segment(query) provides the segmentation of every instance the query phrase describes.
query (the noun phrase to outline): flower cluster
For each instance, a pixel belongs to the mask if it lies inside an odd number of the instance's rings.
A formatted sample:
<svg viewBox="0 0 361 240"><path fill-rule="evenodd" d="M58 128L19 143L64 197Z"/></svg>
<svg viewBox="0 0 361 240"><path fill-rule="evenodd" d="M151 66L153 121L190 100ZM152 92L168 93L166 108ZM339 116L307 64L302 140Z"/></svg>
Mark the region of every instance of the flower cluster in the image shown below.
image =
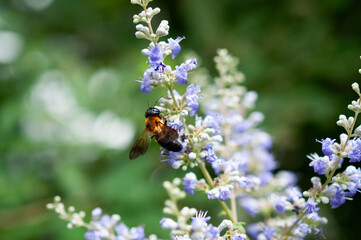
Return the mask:
<svg viewBox="0 0 361 240"><path fill-rule="evenodd" d="M55 212L59 214L60 218L69 221L67 228L80 227L84 227L88 229L84 236L85 240L100 240L104 239L111 240L141 240L146 239L145 236L143 227L136 227L128 228L124 223L120 222L120 217L117 213L110 216L106 214L104 214L100 208L96 208L92 211L91 216L91 221L88 223L84 221L85 216L85 212L81 211L80 213L75 212L75 208L71 206L66 209L59 196L56 196L53 203L47 204L47 208L55 210ZM157 239L155 235L151 235L148 239L153 240Z"/></svg>
<svg viewBox="0 0 361 240"><path fill-rule="evenodd" d="M135 0L131 3L141 5L144 9L141 13L134 15L133 22L136 23L136 37L142 39L146 39L150 41L149 47L142 50L142 54L148 57L148 64L150 67L144 73L141 83L141 91L145 93L149 94L153 87L165 87L169 89L173 88L175 82L179 85L187 83L187 73L197 67L197 63L195 59L190 59L180 65L175 67L174 71L170 65L165 65L164 61L167 56L171 55L173 59L177 56L181 49L179 44L185 37L178 37L175 39L169 38L167 42L163 41L158 42L159 38L167 36L169 32L169 28L168 21L164 20L161 21L156 31L153 30L151 22L153 17L161 11L158 7L154 9L148 6L149 0Z"/></svg>
<svg viewBox="0 0 361 240"><path fill-rule="evenodd" d="M167 181L163 184L167 191L169 196L169 199L165 201L165 207L163 212L176 218L176 222L173 218L162 218L160 222L162 228L171 230L172 239L237 239L241 240L246 239L246 235L233 228L233 223L229 220L224 220L217 226L207 223L212 217L207 216L207 212L199 211L193 208L184 207L181 209L178 208L178 201L186 197L186 193L179 188L182 182L179 178L175 178L172 182ZM226 231L222 230L229 229Z"/></svg>
<svg viewBox="0 0 361 240"><path fill-rule="evenodd" d="M296 186L297 180L294 173L287 171L275 171L278 165L271 152L272 138L258 127L264 119L263 113L252 111L258 94L240 85L245 79L243 73L237 70L238 59L232 56L224 49L219 50L215 60L216 66L219 76L202 88L193 81L191 73L197 66L197 59L190 59L178 66L165 65L165 58L170 54L173 60L181 51L180 43L185 37L169 38L167 42L158 40L169 34L168 21L162 20L155 32L152 27L152 19L161 9L148 7L149 0L132 0L132 4L137 4L144 8L142 12L134 16L136 27L136 37L150 41L149 46L141 51L148 59L149 68L145 70L141 82L140 90L148 95L155 88L164 88L168 93L159 99L157 107L167 121L167 124L178 132L183 149L177 153L162 148L161 158L173 168L188 171L183 179L163 182L170 198L165 201L164 213L171 216L160 220L161 228L169 230L172 239L190 239L194 240L209 239L302 239L312 232L319 237L323 235L321 225L327 223L327 219L318 215L321 203L330 204L332 209L338 207L353 196L361 187L361 170L352 164L340 170L344 162L354 163L361 161L361 126L356 128L355 122L361 110L360 90L357 82L351 86L359 98L347 107L356 114L352 117L340 115L337 125L342 126L346 132L340 135L340 140L326 138L320 141L323 155L315 153L309 155L310 165L319 176L311 178L312 188L303 192ZM121 223L118 215L109 216L103 214L98 207L93 211L91 223L83 222L84 213L75 213L73 208L66 212L60 200L56 199L49 207L55 209L63 219L70 221L69 226L83 226L88 228L85 239L144 239L144 229L140 227L130 229ZM222 220L218 225L204 212L188 207L178 208L178 201L186 198L187 194L206 194L209 200L219 203L222 209ZM197 114L201 97L204 102L202 109L205 115ZM183 95L175 89L179 85L186 85ZM203 175L198 176L192 170L198 166ZM239 218L240 207L246 214ZM244 227L243 218L247 218L248 225ZM148 239L157 239L154 235ZM182 184L184 191L179 188ZM321 177L326 179L323 183Z"/></svg>

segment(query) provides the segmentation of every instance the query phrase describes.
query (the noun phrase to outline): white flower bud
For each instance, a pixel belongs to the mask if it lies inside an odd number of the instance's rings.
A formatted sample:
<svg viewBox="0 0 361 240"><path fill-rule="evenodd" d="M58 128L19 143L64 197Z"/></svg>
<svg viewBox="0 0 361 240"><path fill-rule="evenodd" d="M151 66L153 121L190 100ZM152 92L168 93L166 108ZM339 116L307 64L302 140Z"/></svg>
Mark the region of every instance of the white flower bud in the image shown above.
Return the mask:
<svg viewBox="0 0 361 240"><path fill-rule="evenodd" d="M141 4L140 0L131 0L131 4L139 4L140 5Z"/></svg>
<svg viewBox="0 0 361 240"><path fill-rule="evenodd" d="M182 180L180 178L177 178L173 179L173 183L172 181L173 185L178 186L182 183Z"/></svg>
<svg viewBox="0 0 361 240"><path fill-rule="evenodd" d="M59 196L55 196L54 199L55 202L60 202L61 201L61 197Z"/></svg>
<svg viewBox="0 0 361 240"><path fill-rule="evenodd" d="M172 70L171 66L167 65L166 66L164 69L164 74L168 75L171 74Z"/></svg>
<svg viewBox="0 0 361 240"><path fill-rule="evenodd" d="M116 214L113 214L111 217L114 222L118 222L121 218L120 215Z"/></svg>
<svg viewBox="0 0 361 240"><path fill-rule="evenodd" d="M359 84L356 82L355 81L352 85L352 89L357 93L360 94Z"/></svg>
<svg viewBox="0 0 361 240"><path fill-rule="evenodd" d="M188 116L188 113L190 113L186 110L182 110L180 114L182 116L180 117L184 117Z"/></svg>
<svg viewBox="0 0 361 240"><path fill-rule="evenodd" d="M223 139L221 135L216 135L211 138L213 140L211 141L222 142L223 140Z"/></svg>
<svg viewBox="0 0 361 240"><path fill-rule="evenodd" d="M200 133L199 136L200 139L204 141L208 140L209 139L209 135L205 133Z"/></svg>
<svg viewBox="0 0 361 240"><path fill-rule="evenodd" d="M171 183L169 181L165 181L164 183L163 181L163 187L168 190L170 187L171 189Z"/></svg>
<svg viewBox="0 0 361 240"><path fill-rule="evenodd" d="M190 152L192 153L189 153L188 158L192 160L194 160L196 158L196 154L194 152Z"/></svg>
<svg viewBox="0 0 361 240"><path fill-rule="evenodd" d="M161 10L159 7L156 7L153 11L153 15L154 15L158 14Z"/></svg>
<svg viewBox="0 0 361 240"><path fill-rule="evenodd" d="M72 229L73 228L73 224L72 223L68 223L67 226L68 229Z"/></svg>
<svg viewBox="0 0 361 240"><path fill-rule="evenodd" d="M320 198L323 204L328 204L329 202L329 198L324 196L321 196Z"/></svg>
<svg viewBox="0 0 361 240"><path fill-rule="evenodd" d="M220 227L218 227L220 231L221 231L226 228L228 228L231 232L233 229L233 225L231 220L225 219L227 220L223 220L219 226Z"/></svg>
<svg viewBox="0 0 361 240"><path fill-rule="evenodd" d="M308 191L304 191L303 194L304 197L310 197L313 195Z"/></svg>
<svg viewBox="0 0 361 240"><path fill-rule="evenodd" d="M46 203L46 208L49 209L53 209L55 207L54 204L50 203L48 203L47 205Z"/></svg>
<svg viewBox="0 0 361 240"><path fill-rule="evenodd" d="M135 34L136 38L141 39L147 39L147 36L142 32L137 31Z"/></svg>

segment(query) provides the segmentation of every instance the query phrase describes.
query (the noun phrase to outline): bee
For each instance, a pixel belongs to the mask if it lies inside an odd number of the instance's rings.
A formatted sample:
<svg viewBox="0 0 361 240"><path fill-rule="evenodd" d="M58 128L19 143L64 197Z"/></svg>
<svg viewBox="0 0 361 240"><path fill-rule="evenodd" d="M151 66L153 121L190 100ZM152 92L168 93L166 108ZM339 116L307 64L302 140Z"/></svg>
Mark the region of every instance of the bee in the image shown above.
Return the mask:
<svg viewBox="0 0 361 240"><path fill-rule="evenodd" d="M182 144L176 140L180 137L179 136L176 130L168 126L167 125L167 120L160 114L160 110L154 107L149 107L145 114L145 119L146 117L145 123L146 127L141 135L134 144L130 151L129 155L129 159L132 160L140 156L140 155L144 155L147 151L150 143L151 138L155 140L159 145L169 151L178 152L182 150L183 148ZM152 135L151 137L148 135Z"/></svg>

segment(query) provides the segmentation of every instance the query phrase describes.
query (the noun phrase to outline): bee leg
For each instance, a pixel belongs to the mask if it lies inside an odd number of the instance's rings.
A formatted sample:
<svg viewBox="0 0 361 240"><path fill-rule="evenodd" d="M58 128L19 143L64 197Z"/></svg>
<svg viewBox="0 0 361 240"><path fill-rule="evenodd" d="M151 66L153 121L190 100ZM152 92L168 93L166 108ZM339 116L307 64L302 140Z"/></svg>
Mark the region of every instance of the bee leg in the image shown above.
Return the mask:
<svg viewBox="0 0 361 240"><path fill-rule="evenodd" d="M168 126L167 125L167 119L163 117L164 125Z"/></svg>

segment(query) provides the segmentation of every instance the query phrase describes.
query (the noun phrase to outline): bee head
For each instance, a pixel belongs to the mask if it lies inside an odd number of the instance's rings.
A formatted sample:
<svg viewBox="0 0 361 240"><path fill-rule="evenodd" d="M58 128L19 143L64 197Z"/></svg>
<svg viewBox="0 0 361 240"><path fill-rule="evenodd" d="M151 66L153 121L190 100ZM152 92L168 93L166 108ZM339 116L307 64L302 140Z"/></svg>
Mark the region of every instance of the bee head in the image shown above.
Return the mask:
<svg viewBox="0 0 361 240"><path fill-rule="evenodd" d="M158 116L159 118L160 114L160 110L156 108L152 107L150 107L145 113L145 117L148 118L150 116Z"/></svg>

